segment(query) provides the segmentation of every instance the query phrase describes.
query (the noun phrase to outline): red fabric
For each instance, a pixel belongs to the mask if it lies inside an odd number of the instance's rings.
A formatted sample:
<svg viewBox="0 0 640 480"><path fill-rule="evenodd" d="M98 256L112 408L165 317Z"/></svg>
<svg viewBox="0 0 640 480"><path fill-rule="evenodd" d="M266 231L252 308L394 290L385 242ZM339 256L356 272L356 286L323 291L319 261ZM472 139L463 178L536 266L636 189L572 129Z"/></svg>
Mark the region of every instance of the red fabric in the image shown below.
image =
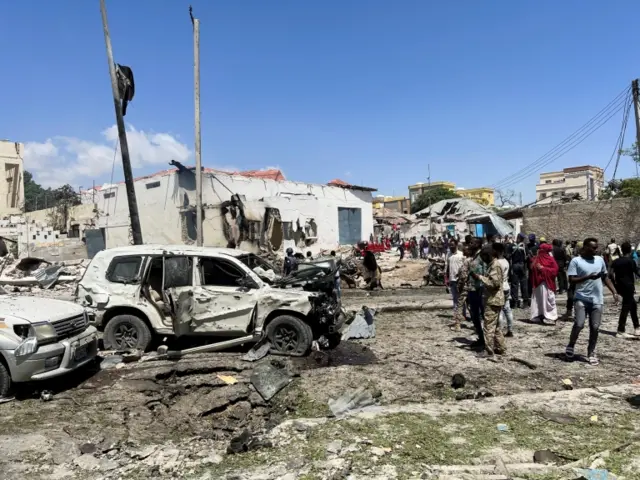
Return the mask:
<svg viewBox="0 0 640 480"><path fill-rule="evenodd" d="M538 254L533 258L531 271L532 277L532 285L535 290L541 283L546 283L547 287L553 291L556 291L555 279L558 273L558 266L555 260L551 254L552 248L551 244L541 244L538 251Z"/></svg>

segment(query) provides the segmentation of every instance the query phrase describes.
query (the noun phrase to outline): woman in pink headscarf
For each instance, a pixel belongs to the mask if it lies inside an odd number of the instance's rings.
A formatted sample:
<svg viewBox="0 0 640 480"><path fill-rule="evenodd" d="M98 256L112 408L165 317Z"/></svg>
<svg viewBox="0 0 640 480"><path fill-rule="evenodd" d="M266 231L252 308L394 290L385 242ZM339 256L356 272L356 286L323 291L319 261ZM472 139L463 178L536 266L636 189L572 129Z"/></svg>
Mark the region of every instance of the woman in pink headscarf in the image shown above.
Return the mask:
<svg viewBox="0 0 640 480"><path fill-rule="evenodd" d="M558 273L558 266L552 254L552 245L546 243L542 243L539 248L537 254L532 260L531 270L533 291L532 293L530 313L532 320L544 323L545 319L555 323L558 317L556 305L555 294L556 287L555 280Z"/></svg>

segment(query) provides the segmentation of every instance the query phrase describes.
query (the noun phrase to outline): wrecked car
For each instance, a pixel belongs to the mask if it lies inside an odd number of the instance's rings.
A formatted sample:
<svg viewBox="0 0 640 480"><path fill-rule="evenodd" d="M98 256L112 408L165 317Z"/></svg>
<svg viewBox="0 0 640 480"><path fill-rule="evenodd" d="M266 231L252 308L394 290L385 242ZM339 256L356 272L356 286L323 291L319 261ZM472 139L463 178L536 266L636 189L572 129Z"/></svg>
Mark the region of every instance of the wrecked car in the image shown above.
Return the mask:
<svg viewBox="0 0 640 480"><path fill-rule="evenodd" d="M236 249L182 246L143 245L102 250L92 259L76 289L76 301L91 311L96 325L104 331L104 343L107 348L148 350L154 336L201 336L237 338L244 344L268 338L273 353L301 356L307 353L316 341L320 347L329 348L338 344L344 318L335 291L331 264L326 262L307 266L293 276L281 277L275 275L272 267L256 255ZM254 270L270 273L262 278Z"/></svg>
<svg viewBox="0 0 640 480"><path fill-rule="evenodd" d="M73 302L29 296L17 296L3 293L0 297L0 398L6 397L13 383L49 379L77 369L94 360L98 352L96 328L89 325L87 311Z"/></svg>

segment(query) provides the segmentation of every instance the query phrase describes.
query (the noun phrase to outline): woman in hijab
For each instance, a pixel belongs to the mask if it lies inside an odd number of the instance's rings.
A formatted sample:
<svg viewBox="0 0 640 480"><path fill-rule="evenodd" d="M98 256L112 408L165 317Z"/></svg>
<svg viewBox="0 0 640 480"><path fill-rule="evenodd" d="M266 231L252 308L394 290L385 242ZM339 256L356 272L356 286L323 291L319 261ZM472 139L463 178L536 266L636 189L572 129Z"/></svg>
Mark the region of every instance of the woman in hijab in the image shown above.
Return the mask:
<svg viewBox="0 0 640 480"><path fill-rule="evenodd" d="M555 323L558 317L555 296L555 290L556 288L555 279L558 273L558 266L552 255L552 245L544 243L539 246L537 254L532 258L531 269L533 291L532 292L530 313L532 320L544 323L545 319Z"/></svg>
<svg viewBox="0 0 640 480"><path fill-rule="evenodd" d="M374 253L370 251L366 251L362 262L363 268L363 277L367 284L367 289L372 290L378 287L382 288L381 283L381 270L377 263Z"/></svg>

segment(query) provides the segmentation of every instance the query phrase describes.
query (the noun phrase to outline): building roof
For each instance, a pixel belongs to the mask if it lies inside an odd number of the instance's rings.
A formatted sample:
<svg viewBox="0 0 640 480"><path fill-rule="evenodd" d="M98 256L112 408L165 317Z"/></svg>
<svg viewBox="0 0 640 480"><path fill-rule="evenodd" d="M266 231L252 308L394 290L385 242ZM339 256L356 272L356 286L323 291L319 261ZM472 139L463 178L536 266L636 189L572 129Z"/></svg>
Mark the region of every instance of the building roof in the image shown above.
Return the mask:
<svg viewBox="0 0 640 480"><path fill-rule="evenodd" d="M359 186L350 184L340 179L336 178L327 183L328 186L340 187L346 189L366 191L373 192L377 191L377 189L369 187Z"/></svg>

